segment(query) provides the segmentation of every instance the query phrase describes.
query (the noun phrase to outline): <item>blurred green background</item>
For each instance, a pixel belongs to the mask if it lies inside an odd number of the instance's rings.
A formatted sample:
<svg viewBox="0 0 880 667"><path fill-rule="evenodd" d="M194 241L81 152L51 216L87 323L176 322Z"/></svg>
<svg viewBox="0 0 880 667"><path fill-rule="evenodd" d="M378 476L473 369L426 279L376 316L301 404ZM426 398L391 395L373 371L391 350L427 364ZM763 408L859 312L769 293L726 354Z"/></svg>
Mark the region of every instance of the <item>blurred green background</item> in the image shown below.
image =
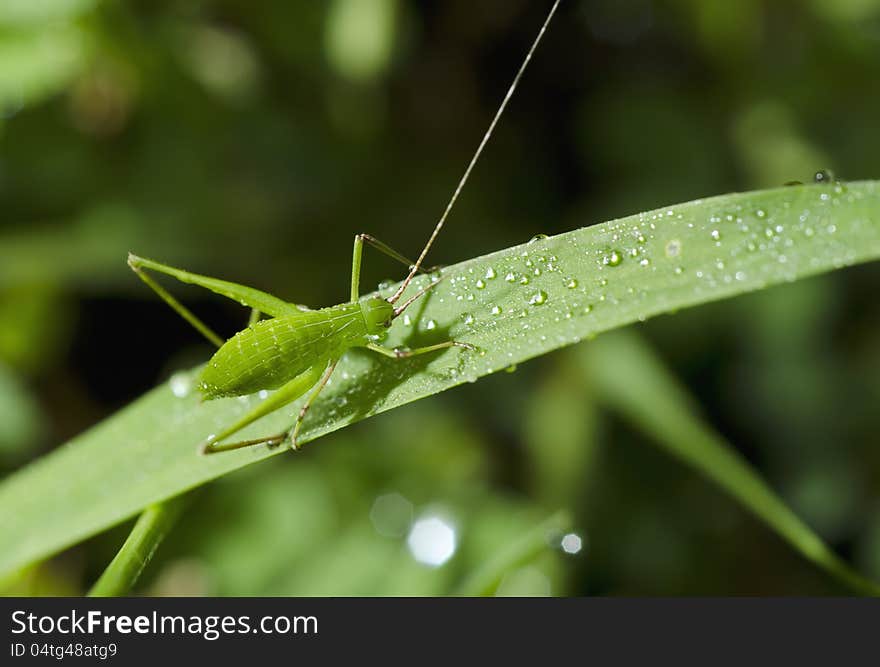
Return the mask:
<svg viewBox="0 0 880 667"><path fill-rule="evenodd" d="M551 4L543 1L244 0L2 0L0 12L0 465L5 475L99 421L178 369L206 359L210 348L126 269L128 251L255 286L315 308L347 298L352 236L367 231L409 255L419 252ZM560 507L574 514L580 551L550 548L504 572L498 594L824 594L842 591L706 481L654 448L650 439L599 405L586 343L342 430L296 456L278 457L222 479L199 493L145 575L138 591L150 594L445 594ZM880 149L880 0L790 1L566 0L430 259L447 264L524 241L691 198L810 179L816 169L831 168L843 179L877 178ZM638 330L690 390L706 416L751 461L789 504L841 554L868 575L880 578L880 299L880 266L867 265L645 323ZM124 539L124 525L27 572L6 592L60 594L86 591ZM230 334L245 323L246 313L205 293L175 286L176 293L217 328ZM399 267L380 255L366 255L364 285L401 276Z"/></svg>

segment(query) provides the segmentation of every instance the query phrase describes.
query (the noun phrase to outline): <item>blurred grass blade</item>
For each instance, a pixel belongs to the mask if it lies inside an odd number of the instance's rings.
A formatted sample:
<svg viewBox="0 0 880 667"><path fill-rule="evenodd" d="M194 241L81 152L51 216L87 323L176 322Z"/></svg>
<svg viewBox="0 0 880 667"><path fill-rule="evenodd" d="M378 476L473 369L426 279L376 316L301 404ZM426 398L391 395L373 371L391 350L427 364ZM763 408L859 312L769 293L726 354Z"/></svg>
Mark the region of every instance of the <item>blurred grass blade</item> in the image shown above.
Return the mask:
<svg viewBox="0 0 880 667"><path fill-rule="evenodd" d="M152 558L155 552L166 536L173 528L189 499L190 494L185 494L168 501L148 507L138 519L129 535L117 554L88 593L89 597L105 597L122 596L129 593Z"/></svg>
<svg viewBox="0 0 880 667"><path fill-rule="evenodd" d="M444 268L445 279L392 326L386 345L412 347L454 338L476 345L479 351L455 350L403 360L385 359L358 349L346 355L305 422L301 444L367 417L439 392L603 332L662 313L728 297L880 257L880 181L802 186L722 196L676 205L535 241ZM0 487L0 575L45 557L128 518L145 508L245 465L281 453L258 447L206 458L195 455L198 442L228 424L261 398L255 397L200 402L192 373L179 375L54 452L6 479ZM265 418L240 434L244 440L290 427L297 404ZM422 275L414 289L424 286L429 278ZM121 255L119 271L128 271Z"/></svg>
<svg viewBox="0 0 880 667"><path fill-rule="evenodd" d="M694 401L637 335L629 332L619 332L596 341L583 355L588 368L597 385L597 394L606 403L639 427L654 441L673 455L711 479L806 558L830 574L845 586L861 594L880 595L880 586L859 575L827 547L820 537L796 516L735 450L697 416Z"/></svg>
<svg viewBox="0 0 880 667"><path fill-rule="evenodd" d="M507 573L529 562L542 553L552 547L554 541L558 542L562 536L571 526L571 518L567 512L561 511L552 515L521 536L514 542L508 545L462 582L455 594L462 596L488 596L493 594Z"/></svg>

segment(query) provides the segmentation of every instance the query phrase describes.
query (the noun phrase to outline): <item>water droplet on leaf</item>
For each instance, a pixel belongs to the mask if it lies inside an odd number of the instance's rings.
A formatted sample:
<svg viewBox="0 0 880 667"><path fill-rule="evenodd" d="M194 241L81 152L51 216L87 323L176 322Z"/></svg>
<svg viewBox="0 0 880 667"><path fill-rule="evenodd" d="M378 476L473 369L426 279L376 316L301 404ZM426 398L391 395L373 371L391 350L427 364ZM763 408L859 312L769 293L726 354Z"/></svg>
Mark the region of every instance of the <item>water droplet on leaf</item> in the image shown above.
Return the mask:
<svg viewBox="0 0 880 667"><path fill-rule="evenodd" d="M681 242L677 239L673 239L666 244L666 257L678 257L681 253Z"/></svg>
<svg viewBox="0 0 880 667"><path fill-rule="evenodd" d="M826 184L834 181L834 175L832 171L828 169L818 170L814 175L814 182L818 184Z"/></svg>
<svg viewBox="0 0 880 667"><path fill-rule="evenodd" d="M615 267L621 264L623 260L623 255L617 250L612 250L603 257L602 263L608 266Z"/></svg>
<svg viewBox="0 0 880 667"><path fill-rule="evenodd" d="M529 305L543 305L547 300L548 296L545 291L541 290L533 295L529 300Z"/></svg>

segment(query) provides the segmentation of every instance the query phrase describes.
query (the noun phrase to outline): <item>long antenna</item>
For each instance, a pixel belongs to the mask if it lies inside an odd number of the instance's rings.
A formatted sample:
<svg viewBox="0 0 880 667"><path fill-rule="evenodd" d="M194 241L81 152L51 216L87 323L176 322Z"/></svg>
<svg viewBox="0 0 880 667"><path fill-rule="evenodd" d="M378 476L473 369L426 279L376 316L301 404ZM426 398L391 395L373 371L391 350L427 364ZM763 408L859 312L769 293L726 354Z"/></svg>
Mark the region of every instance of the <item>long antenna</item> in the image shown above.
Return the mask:
<svg viewBox="0 0 880 667"><path fill-rule="evenodd" d="M561 0L555 0L539 32L519 69L469 164L458 184L442 215L417 260L411 268L407 277L393 295L387 300L393 305L402 295L416 274L449 215L481 154L514 92L522 76L556 11Z"/></svg>

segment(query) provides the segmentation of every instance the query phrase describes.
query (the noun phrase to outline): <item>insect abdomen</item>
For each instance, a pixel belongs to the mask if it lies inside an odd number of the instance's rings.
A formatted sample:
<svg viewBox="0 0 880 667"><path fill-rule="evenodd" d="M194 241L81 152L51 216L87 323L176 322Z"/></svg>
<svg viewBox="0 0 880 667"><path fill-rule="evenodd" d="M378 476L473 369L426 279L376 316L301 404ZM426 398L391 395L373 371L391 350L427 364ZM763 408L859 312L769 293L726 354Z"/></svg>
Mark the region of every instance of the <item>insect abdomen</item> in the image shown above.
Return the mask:
<svg viewBox="0 0 880 667"><path fill-rule="evenodd" d="M330 308L261 321L230 338L215 354L202 372L199 388L206 399L244 395L277 388L315 364L326 364L330 358L338 356L366 333L358 304L343 304Z"/></svg>

